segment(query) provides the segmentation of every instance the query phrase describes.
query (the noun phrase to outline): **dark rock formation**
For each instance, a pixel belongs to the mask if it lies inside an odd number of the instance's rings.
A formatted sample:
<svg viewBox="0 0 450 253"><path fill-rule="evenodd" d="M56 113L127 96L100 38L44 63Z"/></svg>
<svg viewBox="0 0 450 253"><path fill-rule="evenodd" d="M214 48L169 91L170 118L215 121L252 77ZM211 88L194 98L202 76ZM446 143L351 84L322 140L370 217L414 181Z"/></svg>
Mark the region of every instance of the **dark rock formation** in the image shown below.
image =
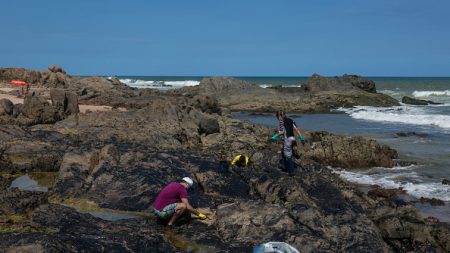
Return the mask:
<svg viewBox="0 0 450 253"><path fill-rule="evenodd" d="M381 145L373 140L369 140L359 137L347 137L331 135L325 132L316 132L304 137L312 143L316 143L313 148L299 146L300 151L304 157L309 158L315 161L335 167L348 168L363 168L379 166L382 167L394 167L396 162L392 159L398 158L397 152L385 145Z"/></svg>
<svg viewBox="0 0 450 253"><path fill-rule="evenodd" d="M18 79L26 82L30 84L39 83L41 82L41 78L42 78L41 72L32 70L28 70L23 68L0 68L0 80L9 81Z"/></svg>
<svg viewBox="0 0 450 253"><path fill-rule="evenodd" d="M72 114L74 114L79 113L78 98L77 94L72 92L68 92L64 90L60 89L51 89L50 91L50 95L52 103L52 105L56 107L60 113L60 118L64 118Z"/></svg>
<svg viewBox="0 0 450 253"><path fill-rule="evenodd" d="M55 65L51 65L53 66L49 66L48 69L50 72L57 73L61 73L66 74L66 73L63 69L62 67Z"/></svg>
<svg viewBox="0 0 450 253"><path fill-rule="evenodd" d="M436 103L432 101L428 100L424 100L412 98L407 96L404 96L402 99L402 103L414 105L421 105L438 104L442 104L440 103Z"/></svg>
<svg viewBox="0 0 450 253"><path fill-rule="evenodd" d="M54 123L61 119L57 108L53 106L47 101L40 97L34 96L26 96L24 102L24 104L22 108L21 113L26 117L33 120L33 124L45 124Z"/></svg>
<svg viewBox="0 0 450 253"><path fill-rule="evenodd" d="M197 87L186 87L179 90L168 92L171 94L181 94L204 95L216 97L222 107L226 107L235 111L245 111L272 112L281 109L292 112L321 112L340 107L349 107L358 105L379 106L389 106L398 105L398 101L386 95L377 93L373 82L357 76L345 75L341 77L330 78L314 75L311 79L307 81L305 87L298 88L294 87L273 89L265 89L245 81L232 78L220 77L204 78Z"/></svg>
<svg viewBox="0 0 450 253"><path fill-rule="evenodd" d="M255 84L252 84L248 82L228 77L209 77L202 79L198 87L201 92L212 94L215 94L225 92L241 92L247 90L257 90L261 88Z"/></svg>
<svg viewBox="0 0 450 253"><path fill-rule="evenodd" d="M14 109L14 105L10 100L6 99L0 99L0 115L6 114L9 115L13 114Z"/></svg>
<svg viewBox="0 0 450 253"><path fill-rule="evenodd" d="M355 75L344 75L341 77L324 77L317 74L313 74L311 78L305 83L305 89L310 92L338 91L351 91L360 89L367 92L376 93L376 88L374 82L368 79Z"/></svg>
<svg viewBox="0 0 450 253"><path fill-rule="evenodd" d="M413 206L409 205L396 205L392 202L388 203L396 208L393 209L379 204L379 206L369 210L369 215L379 229L384 239L389 245L394 252L445 252L449 250L449 245L448 240L450 237L450 225L446 224L432 223L424 221Z"/></svg>
<svg viewBox="0 0 450 253"><path fill-rule="evenodd" d="M410 137L414 136L421 137L426 137L429 135L425 133L411 132L399 132L395 134L397 135L395 136L402 137Z"/></svg>
<svg viewBox="0 0 450 253"><path fill-rule="evenodd" d="M203 117L200 121L199 126L199 133L202 134L206 134L206 135L220 132L220 127L218 121L214 118Z"/></svg>
<svg viewBox="0 0 450 253"><path fill-rule="evenodd" d="M0 191L0 214L25 214L28 212L33 210L40 205L47 203L48 193L38 192L23 191L13 188L7 191Z"/></svg>
<svg viewBox="0 0 450 253"><path fill-rule="evenodd" d="M65 91L52 91L52 106L46 101L47 96L27 98L17 119L7 115L0 117L22 121L28 115L33 124L12 124L0 120L0 170L0 187L8 185L10 178L5 173L32 171L59 171L55 184L49 193L28 193L17 190L3 191L0 195L0 249L7 252L190 252L250 252L255 244L272 240L285 241L304 252L449 252L449 226L432 219L422 219L414 207L397 197L398 190L371 190L368 195L338 177L326 166L334 166L343 168L392 167L397 156L395 151L374 141L358 137L346 137L321 132L303 133L308 144L297 147L300 155L295 175L290 176L279 169L280 143L268 141L273 129L233 119L229 114L229 109L246 108L253 110L287 108L302 111L313 111L361 103L388 104L388 100L376 93L368 92L362 89L371 90L370 83L358 82L342 90L306 91L302 89L265 89L240 81L225 78L207 79L199 86L166 93L128 88L115 79L71 77L58 72L39 72L38 84L44 87L60 87ZM192 218L169 230L150 218L149 209L157 193L166 185L185 176L193 177L195 184L189 195L190 204L208 214L209 219L202 221ZM88 203L90 208L109 208L111 212L142 211L136 215L147 217L112 222L98 219L82 212L88 211L84 205L76 206L79 210L63 206L71 201ZM68 92L75 92L83 103L100 104L127 107L127 111L94 112L65 117L75 106L70 106ZM232 167L229 172L221 170L219 161L228 161L237 154L247 154L252 162L248 168ZM57 119L56 124L38 124L50 119Z"/></svg>
<svg viewBox="0 0 450 253"><path fill-rule="evenodd" d="M388 189L378 188L377 186L377 188L369 190L367 195L373 199L387 199L392 200L400 194L404 194L407 192L401 189Z"/></svg>
<svg viewBox="0 0 450 253"><path fill-rule="evenodd" d="M421 197L419 201L422 203L428 203L433 206L444 206L445 204L445 202L439 199L433 198L427 198Z"/></svg>
<svg viewBox="0 0 450 253"><path fill-rule="evenodd" d="M450 180L448 179L443 179L442 184L445 184L450 185Z"/></svg>
<svg viewBox="0 0 450 253"><path fill-rule="evenodd" d="M146 224L136 221L128 223L118 223L102 221L93 217L88 214L80 214L73 209L59 205L43 205L33 213L32 222L34 233L0 233L0 247L7 252L162 252L177 252L161 234L156 228L156 224Z"/></svg>

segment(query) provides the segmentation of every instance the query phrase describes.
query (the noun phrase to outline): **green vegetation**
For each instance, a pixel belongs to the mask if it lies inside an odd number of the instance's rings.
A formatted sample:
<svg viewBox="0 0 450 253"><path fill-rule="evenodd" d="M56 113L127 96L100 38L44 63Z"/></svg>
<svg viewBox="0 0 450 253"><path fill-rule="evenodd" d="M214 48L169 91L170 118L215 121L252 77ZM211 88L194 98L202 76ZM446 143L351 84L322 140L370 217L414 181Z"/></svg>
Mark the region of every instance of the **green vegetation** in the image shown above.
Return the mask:
<svg viewBox="0 0 450 253"><path fill-rule="evenodd" d="M23 226L24 225L10 224L1 224L0 222L0 233L54 233L58 231L57 229L53 228L38 228L27 225Z"/></svg>
<svg viewBox="0 0 450 253"><path fill-rule="evenodd" d="M9 214L11 215L1 215L0 218L0 233L37 233L35 232L52 233L57 232L57 229L53 228L37 228L30 225L30 220L29 215Z"/></svg>
<svg viewBox="0 0 450 253"><path fill-rule="evenodd" d="M37 182L39 186L42 186L46 187L49 189L53 188L55 182L58 175L58 172L32 172L28 174L32 180L38 181Z"/></svg>
<svg viewBox="0 0 450 253"><path fill-rule="evenodd" d="M22 164L31 163L33 160L33 156L24 154L9 154L8 157L11 162L17 164Z"/></svg>
<svg viewBox="0 0 450 253"><path fill-rule="evenodd" d="M206 246L193 242L190 240L180 235L176 234L176 232L169 230L168 230L164 232L164 234L168 241L170 241L172 245L184 252L203 252L212 253L216 252L215 250Z"/></svg>
<svg viewBox="0 0 450 253"><path fill-rule="evenodd" d="M12 214L10 215L4 215L0 216L0 222L5 223L17 223L22 222L28 219L28 217L24 215Z"/></svg>
<svg viewBox="0 0 450 253"><path fill-rule="evenodd" d="M66 129L59 131L63 134L68 135L79 135L79 131L75 129Z"/></svg>
<svg viewBox="0 0 450 253"><path fill-rule="evenodd" d="M149 217L151 214L148 212L135 212L129 211L119 210L104 208L99 207L97 203L93 201L87 199L83 199L75 198L70 197L62 199L54 197L52 197L48 199L50 203L58 204L62 204L76 209L83 212L105 212L119 214L125 214L141 216L145 217Z"/></svg>

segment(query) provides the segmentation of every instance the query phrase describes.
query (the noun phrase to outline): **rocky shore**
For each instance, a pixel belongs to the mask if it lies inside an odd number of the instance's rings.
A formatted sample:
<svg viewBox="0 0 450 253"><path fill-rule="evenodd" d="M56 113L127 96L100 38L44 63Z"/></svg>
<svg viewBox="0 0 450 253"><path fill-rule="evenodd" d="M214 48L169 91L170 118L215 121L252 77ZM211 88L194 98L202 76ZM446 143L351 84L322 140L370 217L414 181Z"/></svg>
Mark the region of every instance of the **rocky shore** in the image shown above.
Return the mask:
<svg viewBox="0 0 450 253"><path fill-rule="evenodd" d="M116 80L97 77L81 78L68 76L61 67L53 66L47 71L32 71L21 69L0 69L0 84L19 79L31 83L31 89L40 91L26 97L22 105L2 100L0 107L0 252L250 252L256 244L271 241L287 242L302 252L448 252L450 248L450 225L431 217L423 219L414 206L400 198L401 191L375 188L366 192L338 177L329 167L348 169L395 166L399 159L396 151L373 140L336 135L324 132L308 132L303 135L310 143L298 147L298 168L294 177L282 172L279 167L280 143L269 140L274 129L241 121L231 117L230 111L273 111L277 109L300 112L319 112L342 106L366 105L389 106L396 104L396 100L376 92L374 83L357 76L327 78L315 75L301 88L263 89L243 81L230 78L205 78L199 86L166 92L130 88ZM188 175L195 180L194 190L189 193L191 203L209 216L205 221L194 218L174 228L166 228L150 216L149 209L159 190L169 182ZM58 174L46 193L9 188L12 181L22 175L30 172L45 172ZM220 172L219 161L230 160L235 154L248 154L252 162L251 168L236 168L228 172ZM134 214L134 219L106 220L91 216L92 211ZM80 113L79 105L112 106L110 111Z"/></svg>

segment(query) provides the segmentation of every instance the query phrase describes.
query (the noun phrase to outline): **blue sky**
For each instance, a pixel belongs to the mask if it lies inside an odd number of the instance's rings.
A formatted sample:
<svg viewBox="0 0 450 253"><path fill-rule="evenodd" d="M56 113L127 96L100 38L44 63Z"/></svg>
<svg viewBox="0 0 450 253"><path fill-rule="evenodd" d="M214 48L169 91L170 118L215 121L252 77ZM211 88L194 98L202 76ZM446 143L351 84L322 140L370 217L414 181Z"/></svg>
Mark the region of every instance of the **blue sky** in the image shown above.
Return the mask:
<svg viewBox="0 0 450 253"><path fill-rule="evenodd" d="M57 64L63 66L72 75L223 75L246 76L308 76L315 72L325 75L337 75L352 73L370 76L450 76L450 0L377 0L341 0L337 1L263 0L141 0L120 1L112 0L69 1L53 0L0 0L2 8L0 50L0 67L22 67L34 69L46 69L47 65Z"/></svg>

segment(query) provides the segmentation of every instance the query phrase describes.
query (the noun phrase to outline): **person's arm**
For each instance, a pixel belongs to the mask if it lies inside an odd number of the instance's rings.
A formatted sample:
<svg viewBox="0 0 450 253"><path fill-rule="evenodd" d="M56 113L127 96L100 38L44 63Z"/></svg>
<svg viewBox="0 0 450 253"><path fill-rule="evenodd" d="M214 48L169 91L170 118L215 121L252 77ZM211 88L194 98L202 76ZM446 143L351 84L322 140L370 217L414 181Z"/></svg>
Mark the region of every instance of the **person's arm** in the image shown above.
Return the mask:
<svg viewBox="0 0 450 253"><path fill-rule="evenodd" d="M191 206L187 198L181 198L182 204L183 202L186 206L187 211L188 211L193 214L198 216L201 213L199 212Z"/></svg>
<svg viewBox="0 0 450 253"><path fill-rule="evenodd" d="M296 125L294 122L294 129L296 133L302 144L303 145L305 145L305 141L302 135L300 130Z"/></svg>

